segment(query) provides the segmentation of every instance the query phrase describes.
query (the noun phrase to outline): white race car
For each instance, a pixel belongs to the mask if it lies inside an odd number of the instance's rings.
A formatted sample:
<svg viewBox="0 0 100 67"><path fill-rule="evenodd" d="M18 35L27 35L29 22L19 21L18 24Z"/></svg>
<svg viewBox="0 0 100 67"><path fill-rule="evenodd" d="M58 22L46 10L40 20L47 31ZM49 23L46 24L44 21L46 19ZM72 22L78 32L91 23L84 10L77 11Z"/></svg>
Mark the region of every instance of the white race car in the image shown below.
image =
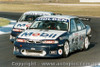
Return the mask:
<svg viewBox="0 0 100 67"><path fill-rule="evenodd" d="M30 11L26 12L22 15L18 21L14 26L11 33L10 37L10 41L13 42L16 36L20 34L22 31L26 30L26 28L28 28L36 18L41 16L48 15L54 15L54 13L50 12L36 11Z"/></svg>

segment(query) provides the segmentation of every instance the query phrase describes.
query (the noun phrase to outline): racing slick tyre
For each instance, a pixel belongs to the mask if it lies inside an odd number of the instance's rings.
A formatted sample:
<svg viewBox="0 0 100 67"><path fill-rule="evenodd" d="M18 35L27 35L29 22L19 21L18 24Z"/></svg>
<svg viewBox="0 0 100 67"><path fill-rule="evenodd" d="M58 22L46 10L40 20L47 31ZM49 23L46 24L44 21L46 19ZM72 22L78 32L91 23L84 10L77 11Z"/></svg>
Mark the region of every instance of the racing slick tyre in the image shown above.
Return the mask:
<svg viewBox="0 0 100 67"><path fill-rule="evenodd" d="M64 48L63 51L63 56L64 58L68 57L69 53L69 45L67 41L66 41L63 48Z"/></svg>
<svg viewBox="0 0 100 67"><path fill-rule="evenodd" d="M16 58L20 58L22 56L16 56Z"/></svg>
<svg viewBox="0 0 100 67"><path fill-rule="evenodd" d="M89 48L90 42L89 38L87 37L86 36L84 44L84 48L82 49L87 50Z"/></svg>
<svg viewBox="0 0 100 67"><path fill-rule="evenodd" d="M11 41L11 45L12 44L15 42Z"/></svg>

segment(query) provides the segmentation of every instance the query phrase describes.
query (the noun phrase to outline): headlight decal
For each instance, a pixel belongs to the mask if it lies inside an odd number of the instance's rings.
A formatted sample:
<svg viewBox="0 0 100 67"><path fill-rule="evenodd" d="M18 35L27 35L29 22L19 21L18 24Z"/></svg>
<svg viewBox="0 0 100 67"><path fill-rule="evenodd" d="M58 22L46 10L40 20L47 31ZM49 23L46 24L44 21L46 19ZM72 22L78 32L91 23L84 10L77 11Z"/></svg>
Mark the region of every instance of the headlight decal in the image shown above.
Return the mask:
<svg viewBox="0 0 100 67"><path fill-rule="evenodd" d="M13 29L13 31L18 32L22 32L24 30L18 29Z"/></svg>
<svg viewBox="0 0 100 67"><path fill-rule="evenodd" d="M16 39L17 42L27 42L27 40L23 39Z"/></svg>
<svg viewBox="0 0 100 67"><path fill-rule="evenodd" d="M59 42L55 40L45 40L41 42L44 44L57 44Z"/></svg>

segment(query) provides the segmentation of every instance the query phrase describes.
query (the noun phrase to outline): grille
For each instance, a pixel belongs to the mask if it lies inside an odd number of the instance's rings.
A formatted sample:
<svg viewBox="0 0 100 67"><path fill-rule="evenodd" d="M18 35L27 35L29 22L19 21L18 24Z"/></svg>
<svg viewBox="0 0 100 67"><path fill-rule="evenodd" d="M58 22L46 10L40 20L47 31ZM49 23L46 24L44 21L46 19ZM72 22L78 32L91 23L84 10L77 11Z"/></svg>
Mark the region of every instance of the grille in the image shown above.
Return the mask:
<svg viewBox="0 0 100 67"><path fill-rule="evenodd" d="M38 44L43 43L41 41L37 41L31 40L27 40L28 43L34 43Z"/></svg>
<svg viewBox="0 0 100 67"><path fill-rule="evenodd" d="M21 52L23 55L30 56L45 56L46 55L46 51L42 51L32 50L28 50L22 49Z"/></svg>
<svg viewBox="0 0 100 67"><path fill-rule="evenodd" d="M30 52L37 53L42 53L42 51L30 50L26 50L26 52Z"/></svg>

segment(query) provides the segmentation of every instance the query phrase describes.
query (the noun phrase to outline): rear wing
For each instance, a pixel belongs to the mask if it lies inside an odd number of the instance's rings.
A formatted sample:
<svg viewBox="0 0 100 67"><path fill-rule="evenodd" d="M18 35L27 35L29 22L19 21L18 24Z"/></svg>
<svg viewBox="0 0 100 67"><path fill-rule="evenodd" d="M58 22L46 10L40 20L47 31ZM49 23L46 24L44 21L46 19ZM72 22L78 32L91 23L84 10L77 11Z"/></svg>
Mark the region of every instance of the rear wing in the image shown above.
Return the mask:
<svg viewBox="0 0 100 67"><path fill-rule="evenodd" d="M55 13L55 15L63 15L60 13Z"/></svg>
<svg viewBox="0 0 100 67"><path fill-rule="evenodd" d="M79 17L79 19L81 19L83 21L90 21L91 19L91 18Z"/></svg>

